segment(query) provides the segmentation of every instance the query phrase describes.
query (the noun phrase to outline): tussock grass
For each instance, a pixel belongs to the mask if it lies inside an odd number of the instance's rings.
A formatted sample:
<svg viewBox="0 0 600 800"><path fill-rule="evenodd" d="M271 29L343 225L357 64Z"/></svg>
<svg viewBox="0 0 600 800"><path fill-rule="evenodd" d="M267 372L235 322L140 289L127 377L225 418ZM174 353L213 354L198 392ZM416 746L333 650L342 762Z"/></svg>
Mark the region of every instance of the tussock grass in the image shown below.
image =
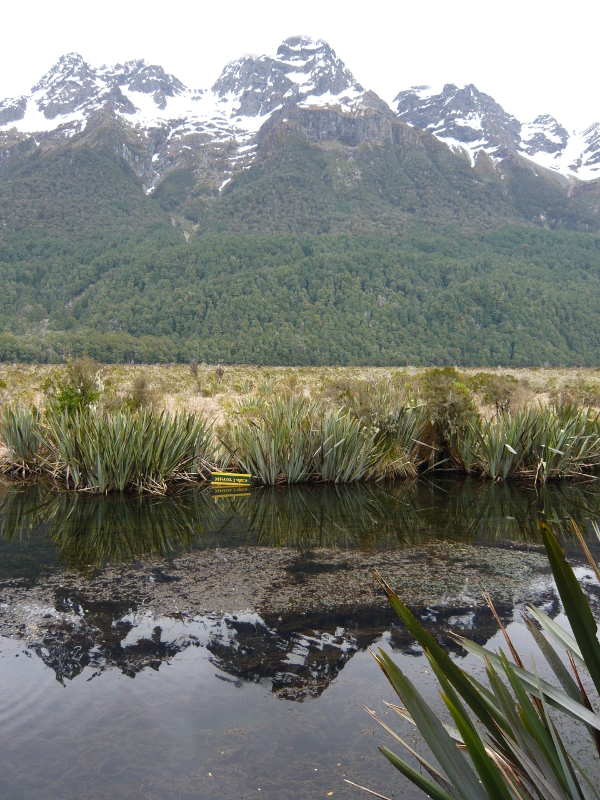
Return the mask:
<svg viewBox="0 0 600 800"><path fill-rule="evenodd" d="M136 380L143 376L154 407L159 409L197 411L200 407L212 418L220 418L223 405L260 388L267 399L292 393L322 401L331 408L346 406L356 398L376 395L379 391L396 392L409 400L424 396L424 386L433 371L427 368L313 367L259 367L242 365L221 367L198 363L192 372L189 365L123 365L96 365L103 390L99 403L115 408L125 405L135 391ZM478 411L486 418L495 415L497 403L503 411L507 400L510 411L529 405L568 402L600 409L600 370L588 368L559 369L455 368L456 378L468 391ZM43 408L48 400L45 387L65 382L70 365L37 365L0 363L0 404L19 402ZM224 371L220 379L217 373L219 369Z"/></svg>

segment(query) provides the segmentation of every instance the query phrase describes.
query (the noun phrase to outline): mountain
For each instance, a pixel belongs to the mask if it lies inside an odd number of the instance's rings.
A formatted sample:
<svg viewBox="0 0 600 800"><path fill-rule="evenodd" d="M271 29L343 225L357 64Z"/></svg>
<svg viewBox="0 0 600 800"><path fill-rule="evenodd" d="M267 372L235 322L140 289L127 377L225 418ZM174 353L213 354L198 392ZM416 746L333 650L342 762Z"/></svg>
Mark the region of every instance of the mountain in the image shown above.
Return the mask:
<svg viewBox="0 0 600 800"><path fill-rule="evenodd" d="M373 93L365 90L325 41L293 36L282 43L275 56L245 56L227 65L211 89L190 89L160 67L138 60L94 69L75 53L64 55L32 89L30 94L0 101L0 141L5 144L33 137L38 142L68 139L81 133L103 112L137 133L141 150L131 158L148 192L181 161L194 156L212 160L207 175L222 176L221 187L254 160L257 133L275 113L281 118L285 109L337 109L347 115L359 115L368 110L391 115L391 108ZM498 161L515 154L567 178L583 181L600 179L600 122L581 132L570 131L548 114L521 124L492 98L471 85L447 84L439 91L423 85L399 92L391 105L398 118L415 128L426 130L455 150L465 150L473 163L480 151Z"/></svg>
<svg viewBox="0 0 600 800"><path fill-rule="evenodd" d="M438 94L422 87L399 93L392 107L357 81L326 41L291 36L270 56L245 56L227 65L212 88L191 89L160 67L140 60L95 69L76 54L64 55L27 95L0 102L0 359L60 359L69 353L87 352L102 360L215 360L267 363L358 363L595 364L600 358L600 185L596 172L600 125L576 137L549 116L524 125L475 88L447 85Z"/></svg>
<svg viewBox="0 0 600 800"><path fill-rule="evenodd" d="M600 126L598 122L582 132L569 131L552 116L542 115L529 122L522 123L508 113L491 97L480 91L472 84L460 87L447 83L439 92L428 86L417 86L400 92L394 99L393 105L400 118L413 126L429 131L452 148L466 151L473 163L481 151L496 160L501 160L511 155L520 155L533 163L567 178L585 181L600 179Z"/></svg>
<svg viewBox="0 0 600 800"><path fill-rule="evenodd" d="M287 108L335 107L349 114L369 105L388 110L383 101L365 92L342 62L325 42L294 36L281 45L275 57L244 57L227 65L212 89L192 90L158 66L147 65L143 60L94 69L77 54L69 54L61 58L27 95L0 102L0 141L5 144L30 138L45 144L69 139L91 128L102 114L112 117L136 136L136 150L125 154L149 193L166 173L194 158L204 162L200 169L206 179L216 181L220 189L238 172L252 162L256 148L256 133L275 112Z"/></svg>

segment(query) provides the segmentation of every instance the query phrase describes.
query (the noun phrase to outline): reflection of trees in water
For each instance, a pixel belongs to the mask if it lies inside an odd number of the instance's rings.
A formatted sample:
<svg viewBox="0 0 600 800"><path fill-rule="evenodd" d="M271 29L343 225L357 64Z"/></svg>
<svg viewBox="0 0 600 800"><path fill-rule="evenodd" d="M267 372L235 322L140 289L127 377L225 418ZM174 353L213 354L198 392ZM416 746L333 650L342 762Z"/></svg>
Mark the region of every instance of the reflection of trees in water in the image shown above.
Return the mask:
<svg viewBox="0 0 600 800"><path fill-rule="evenodd" d="M584 530L600 513L600 493L593 483L582 483L545 487L536 492L510 484L440 481L436 485L422 482L381 485L260 489L245 497L213 498L208 492L195 490L170 498L103 497L61 493L40 485L11 489L0 499L0 534L10 543L40 528L56 546L65 564L79 566L128 561L144 556L163 557L194 546L246 545L295 547L301 551L302 569L318 569L316 550L321 547L398 547L439 537L478 541L501 539L536 541L540 514L568 535L571 515ZM157 669L187 647L205 646L214 664L234 681L268 681L276 695L297 700L320 694L356 652L374 644L385 630L391 631L389 645L407 655L415 655L414 645L389 610L358 607L319 612L302 610L250 620L226 614L179 620L183 628L175 635L167 628L177 617L151 619L149 625L140 627L129 618L139 603L133 596L119 603L95 599L84 580L75 588L57 589L54 603L60 619L39 620L39 642L30 645L62 681L73 679L86 667L99 671L115 668L132 677L145 668ZM469 636L483 644L498 630L487 608L458 605L415 610L448 646L447 627L463 626ZM504 623L512 619L513 609L509 606L499 609ZM156 583L161 581L161 564L149 566ZM552 605L551 595L541 600Z"/></svg>
<svg viewBox="0 0 600 800"><path fill-rule="evenodd" d="M210 524L216 516L209 500L200 493L187 493L179 498L164 501L160 498L135 498L124 495L98 496L75 493L61 493L39 484L32 487L9 491L0 502L0 534L9 542L13 542L42 527L46 529L48 537L57 548L64 563L70 567L100 566L104 564L130 561L147 556L165 557L194 544L201 524Z"/></svg>
<svg viewBox="0 0 600 800"><path fill-rule="evenodd" d="M253 490L248 496L214 498L205 490L193 489L169 498L87 495L80 493L59 493L43 484L8 489L0 502L0 533L8 543L16 541L37 529L43 529L59 551L61 559L70 567L99 566L108 562L124 562L147 556L166 557L189 547L250 545L295 547L303 551L318 547L387 548L422 543L434 537L472 541L506 539L518 542L538 542L538 519L545 518L557 532L570 537L570 517L574 518L583 530L590 530L590 519L600 518L600 487L597 482L573 483L541 487L537 491L506 482L438 481L434 484L422 481L348 486L296 486Z"/></svg>
<svg viewBox="0 0 600 800"><path fill-rule="evenodd" d="M538 488L538 491L509 482L494 483L466 480L415 484L411 497L402 494L402 499L410 503L410 511L402 520L404 527L398 536L434 535L449 539L464 539L472 541L508 540L516 542L540 542L538 531L540 518L548 521L556 532L570 538L572 534L571 516L586 530L590 528L590 518L598 518L600 514L600 483L566 483Z"/></svg>
<svg viewBox="0 0 600 800"><path fill-rule="evenodd" d="M267 489L255 492L243 499L232 501L232 511L246 520L252 543L305 548L339 546L362 547L418 544L437 537L472 541L506 539L517 542L538 542L539 519L546 519L558 533L571 537L570 517L574 518L583 530L590 528L590 518L600 517L600 486L597 482L546 486L536 491L508 483L495 483L467 480L430 483L421 481L332 487L297 487Z"/></svg>
<svg viewBox="0 0 600 800"><path fill-rule="evenodd" d="M267 488L254 492L249 496L236 502L235 511L247 524L249 543L265 546L292 547L303 550L322 547L360 547L389 546L394 543L398 514L402 511L401 500L375 484L360 484L353 486L291 486L287 488ZM410 492L409 485L405 483L401 491Z"/></svg>

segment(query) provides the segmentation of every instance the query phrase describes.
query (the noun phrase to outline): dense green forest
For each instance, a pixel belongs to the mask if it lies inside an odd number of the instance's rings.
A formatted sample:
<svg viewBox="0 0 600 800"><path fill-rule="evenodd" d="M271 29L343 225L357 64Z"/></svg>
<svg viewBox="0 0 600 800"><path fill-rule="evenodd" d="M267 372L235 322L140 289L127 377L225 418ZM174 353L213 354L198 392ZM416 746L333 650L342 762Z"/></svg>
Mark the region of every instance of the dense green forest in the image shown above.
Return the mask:
<svg viewBox="0 0 600 800"><path fill-rule="evenodd" d="M571 198L551 180L541 182L519 165L500 178L484 162L475 169L438 142L419 148L365 147L349 158L296 139L268 145L257 162L218 194L194 182L190 171L174 171L151 196L145 194L133 170L115 155L116 145L104 136L94 143L44 153L27 144L0 172L0 360L54 361L85 353L101 361L197 361L291 365L354 364L558 365L596 365L600 360L600 235L593 192Z"/></svg>
<svg viewBox="0 0 600 800"><path fill-rule="evenodd" d="M600 235L507 227L470 238L450 229L435 234L425 228L402 236L204 235L184 244L170 242L168 229L152 240L130 240L127 247L86 258L78 245L29 236L2 252L3 291L0 297L0 352L4 360L51 360L85 352L101 361L163 361L190 360L269 364L365 364L382 365L423 364L492 365L595 364L600 356ZM44 253L31 268L31 249Z"/></svg>

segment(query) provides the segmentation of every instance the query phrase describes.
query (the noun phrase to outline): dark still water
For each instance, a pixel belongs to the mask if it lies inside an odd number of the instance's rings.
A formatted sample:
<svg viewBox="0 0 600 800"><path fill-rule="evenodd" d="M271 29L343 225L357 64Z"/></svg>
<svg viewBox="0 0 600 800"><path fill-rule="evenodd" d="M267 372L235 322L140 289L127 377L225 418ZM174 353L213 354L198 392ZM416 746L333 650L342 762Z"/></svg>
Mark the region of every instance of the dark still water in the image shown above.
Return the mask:
<svg viewBox="0 0 600 800"><path fill-rule="evenodd" d="M344 776L393 798L421 797L376 750L387 738L362 710L365 704L385 716L383 701L395 699L367 649L385 647L437 708L441 705L425 660L388 607L372 576L377 566L417 614L474 674L482 669L453 645L446 632L459 631L487 646L502 646L496 623L483 604L480 591L486 587L524 655L534 650L519 621L523 605L531 601L559 620L563 619L537 533L538 519L546 519L560 534L595 605L596 586L570 538L570 516L590 535L592 520L600 520L600 487L595 483L571 484L534 491L512 486L436 480L409 485L255 490L245 496L217 496L198 488L167 499L102 498L54 492L39 486L0 488L0 798L169 798L358 798L365 795L344 783ZM416 738L405 722L393 722L406 739ZM574 747L585 746L573 733Z"/></svg>

